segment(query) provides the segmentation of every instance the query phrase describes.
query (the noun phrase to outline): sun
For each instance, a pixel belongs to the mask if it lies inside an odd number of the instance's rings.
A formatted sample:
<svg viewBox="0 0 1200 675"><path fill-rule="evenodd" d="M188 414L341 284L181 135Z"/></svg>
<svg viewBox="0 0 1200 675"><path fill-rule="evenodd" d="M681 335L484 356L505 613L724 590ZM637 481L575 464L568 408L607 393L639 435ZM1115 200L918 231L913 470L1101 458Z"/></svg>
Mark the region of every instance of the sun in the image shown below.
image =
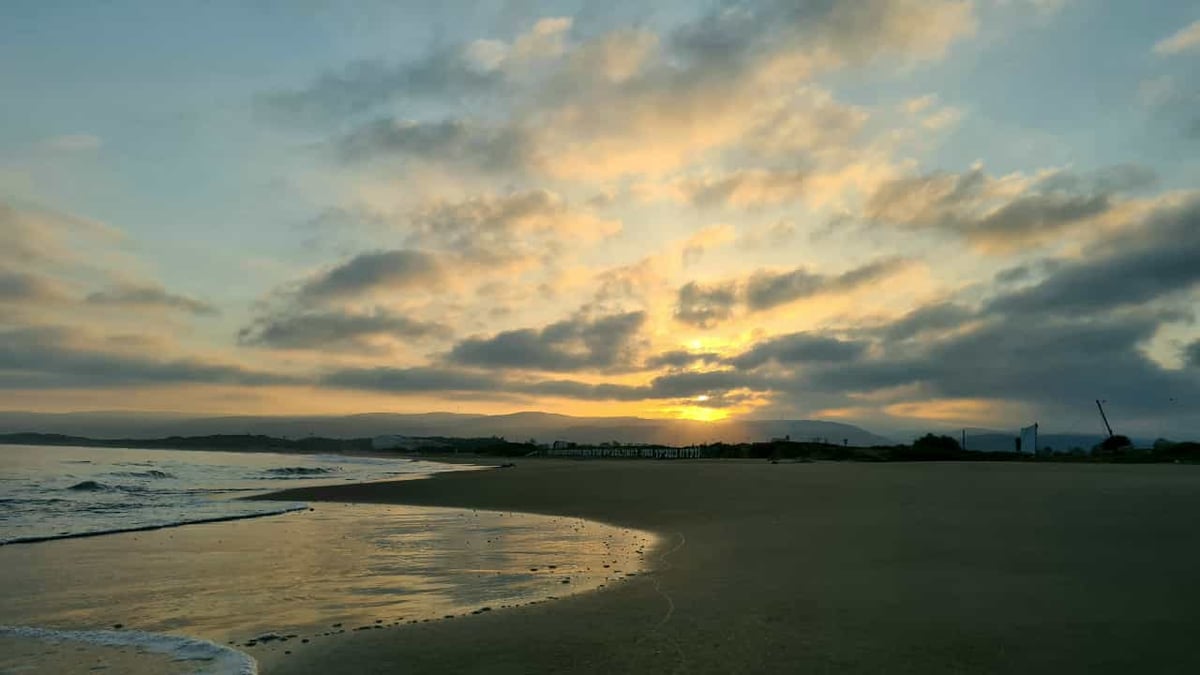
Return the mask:
<svg viewBox="0 0 1200 675"><path fill-rule="evenodd" d="M676 409L676 413L679 418L688 420L706 422L714 422L722 420L728 417L729 413L725 410L701 406L684 406Z"/></svg>

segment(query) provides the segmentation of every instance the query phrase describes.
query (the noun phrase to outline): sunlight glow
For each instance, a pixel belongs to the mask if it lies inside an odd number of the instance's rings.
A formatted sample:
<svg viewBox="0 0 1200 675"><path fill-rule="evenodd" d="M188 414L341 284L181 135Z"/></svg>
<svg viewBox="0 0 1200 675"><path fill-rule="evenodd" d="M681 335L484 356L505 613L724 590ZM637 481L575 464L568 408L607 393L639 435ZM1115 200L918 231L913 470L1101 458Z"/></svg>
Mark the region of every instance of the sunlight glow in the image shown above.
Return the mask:
<svg viewBox="0 0 1200 675"><path fill-rule="evenodd" d="M722 409L717 409L699 406L684 406L675 410L677 415L681 419L705 422L713 422L725 419L731 415L729 411Z"/></svg>

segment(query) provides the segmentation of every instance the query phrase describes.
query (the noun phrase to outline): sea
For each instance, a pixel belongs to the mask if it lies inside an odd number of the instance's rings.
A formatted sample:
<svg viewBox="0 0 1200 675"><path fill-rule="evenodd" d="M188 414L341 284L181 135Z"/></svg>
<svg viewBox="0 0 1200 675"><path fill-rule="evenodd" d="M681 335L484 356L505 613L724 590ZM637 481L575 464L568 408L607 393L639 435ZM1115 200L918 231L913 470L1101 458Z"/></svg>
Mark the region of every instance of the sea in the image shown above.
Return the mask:
<svg viewBox="0 0 1200 675"><path fill-rule="evenodd" d="M0 545L271 515L306 508L298 503L242 501L236 498L288 488L342 482L364 482L422 477L443 471L476 469L480 467L404 459L337 455L312 455L46 446L0 445Z"/></svg>
<svg viewBox="0 0 1200 675"><path fill-rule="evenodd" d="M387 505L245 501L237 498L297 486L424 478L440 472L488 468L386 457L0 445L0 672L47 673L79 672L253 674L263 660L295 658L340 633L454 619L544 602L622 582L644 571L646 553L657 541L650 533L580 519L508 512Z"/></svg>

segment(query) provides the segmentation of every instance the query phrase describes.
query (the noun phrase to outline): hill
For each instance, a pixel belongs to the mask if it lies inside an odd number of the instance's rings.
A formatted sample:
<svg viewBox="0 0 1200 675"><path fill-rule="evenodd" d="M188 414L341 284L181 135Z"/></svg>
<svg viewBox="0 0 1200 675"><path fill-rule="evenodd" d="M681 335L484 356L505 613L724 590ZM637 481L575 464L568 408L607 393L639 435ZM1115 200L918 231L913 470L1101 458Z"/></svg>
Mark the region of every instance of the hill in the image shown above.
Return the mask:
<svg viewBox="0 0 1200 675"><path fill-rule="evenodd" d="M580 443L608 442L661 444L677 446L713 442L742 443L786 437L800 441L826 440L830 443L857 446L889 445L895 441L849 424L816 420L737 420L709 423L685 420L626 417L578 417L537 412L490 416L439 412L422 414L371 413L343 416L241 416L191 417L184 414L112 412L57 413L0 412L0 433L49 433L96 438L157 438L171 436L204 436L222 434L260 435L284 438L319 436L334 438L357 438L391 434L421 437L482 437L499 436L516 441L537 440L543 442L562 440Z"/></svg>

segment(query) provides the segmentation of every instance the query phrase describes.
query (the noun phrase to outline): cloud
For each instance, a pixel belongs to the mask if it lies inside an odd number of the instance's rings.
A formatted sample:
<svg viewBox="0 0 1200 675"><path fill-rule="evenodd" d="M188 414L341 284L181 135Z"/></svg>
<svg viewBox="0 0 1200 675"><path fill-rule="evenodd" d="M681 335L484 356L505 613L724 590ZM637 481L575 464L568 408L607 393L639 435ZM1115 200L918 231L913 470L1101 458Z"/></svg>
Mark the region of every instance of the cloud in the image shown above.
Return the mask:
<svg viewBox="0 0 1200 675"><path fill-rule="evenodd" d="M679 288L674 316L680 322L703 328L711 327L731 317L738 302L737 286L733 283L725 283L712 286L703 286L695 282L690 282Z"/></svg>
<svg viewBox="0 0 1200 675"><path fill-rule="evenodd" d="M687 199L697 207L733 206L748 207L758 207L789 202L802 198L807 187L808 172L797 170L772 171L757 169L745 169L714 178L693 179L685 181L682 187Z"/></svg>
<svg viewBox="0 0 1200 675"><path fill-rule="evenodd" d="M1189 367L1196 369L1200 369L1200 338L1194 341L1184 349L1184 363Z"/></svg>
<svg viewBox="0 0 1200 675"><path fill-rule="evenodd" d="M466 119L448 119L437 121L402 120L388 117L365 123L334 139L332 146L337 156L346 162L353 163L379 158L394 158L459 163L490 171L520 171L532 162L530 141L525 133L516 127L490 126Z"/></svg>
<svg viewBox="0 0 1200 675"><path fill-rule="evenodd" d="M445 358L453 364L493 368L511 368L556 371L600 370L627 367L632 361L636 337L646 320L645 312L637 311L591 319L581 315L537 329L525 329L501 332L489 338L470 338L456 344Z"/></svg>
<svg viewBox="0 0 1200 675"><path fill-rule="evenodd" d="M656 55L660 47L660 40L657 34L641 28L619 28L603 35L583 45L571 55L570 72L588 80L597 80L617 84L627 81L640 74Z"/></svg>
<svg viewBox="0 0 1200 675"><path fill-rule="evenodd" d="M31 326L0 332L0 389L84 388L191 383L217 383L253 386L297 383L296 379L285 375L249 370L236 365L193 358L170 359L153 357L143 353L124 353L107 351L90 344L78 330L61 327Z"/></svg>
<svg viewBox="0 0 1200 675"><path fill-rule="evenodd" d="M752 348L727 360L729 364L740 370L750 370L769 362L784 365L796 364L841 362L857 360L865 353L866 346L863 342L848 341L806 332L800 332L771 338L755 344Z"/></svg>
<svg viewBox="0 0 1200 675"><path fill-rule="evenodd" d="M719 363L722 359L721 355L715 352L695 352L683 350L673 350L658 354L649 358L645 362L644 367L648 369L658 369L666 367L673 368L683 368L697 364L708 363Z"/></svg>
<svg viewBox="0 0 1200 675"><path fill-rule="evenodd" d="M988 310L1022 314L1041 313L1084 315L1124 306L1143 305L1162 297L1200 285L1200 200L1196 199L1180 207L1166 209L1156 214L1142 227L1119 239L1116 245L1111 242L1091 247L1080 260L1060 264L1052 275L1036 285L999 296L987 305Z"/></svg>
<svg viewBox="0 0 1200 675"><path fill-rule="evenodd" d="M1123 407L1145 411L1170 397L1193 401L1200 392L1199 384L1179 371L1168 371L1146 357L1137 347L1154 335L1158 321L1145 317L1116 317L1081 321L1040 320L1021 323L1000 319L988 321L976 328L929 345L920 356L883 358L822 370L816 379L818 385L835 389L868 390L918 383L925 385L931 394L953 398L980 397L1079 407L1094 398L1120 398Z"/></svg>
<svg viewBox="0 0 1200 675"><path fill-rule="evenodd" d="M188 296L169 292L159 283L141 277L138 273L140 261L120 250L125 237L119 230L92 220L41 208L19 208L0 202L0 269L0 296L6 297L8 302L40 303L75 310L83 306L134 309L170 309L202 316L216 315L220 312L214 305ZM78 288L108 286L79 298Z"/></svg>
<svg viewBox="0 0 1200 675"><path fill-rule="evenodd" d="M671 42L679 54L697 64L712 67L741 64L768 56L793 63L802 55L836 65L865 63L884 55L921 59L940 57L952 42L975 31L975 20L970 2L933 0L800 1L776 0L749 4L721 5L708 15L676 32Z"/></svg>
<svg viewBox="0 0 1200 675"><path fill-rule="evenodd" d="M650 390L653 398L695 399L700 396L722 397L735 391L746 389L764 391L772 389L767 377L762 375L731 370L713 370L711 371L682 371L670 373L656 377L651 381Z"/></svg>
<svg viewBox="0 0 1200 675"><path fill-rule="evenodd" d="M1153 49L1154 53L1164 56L1174 55L1193 50L1200 49L1200 20L1197 20L1173 34L1155 44Z"/></svg>
<svg viewBox="0 0 1200 675"><path fill-rule="evenodd" d="M960 327L976 314L967 307L950 302L946 302L919 307L909 312L902 317L888 324L881 332L884 339L890 342L898 342Z"/></svg>
<svg viewBox="0 0 1200 675"><path fill-rule="evenodd" d="M905 259L893 258L873 262L837 275L825 275L810 272L802 266L786 272L758 271L746 281L745 293L746 306L752 311L764 311L805 298L827 293L840 293L849 292L894 274L909 264Z"/></svg>
<svg viewBox="0 0 1200 675"><path fill-rule="evenodd" d="M875 261L836 275L815 273L802 266L786 271L759 270L743 280L736 280L704 285L697 282L689 282L677 290L674 316L677 321L702 328L710 328L731 318L740 306L751 312L762 312L801 300L822 295L850 293L895 274L909 265L909 261L898 258L888 258Z"/></svg>
<svg viewBox="0 0 1200 675"><path fill-rule="evenodd" d="M250 326L239 330L238 343L277 349L335 349L364 352L380 352L377 340L382 339L407 340L434 337L445 338L452 333L448 326L435 322L422 321L377 309L370 313L330 312L307 312L277 314L259 318Z"/></svg>
<svg viewBox="0 0 1200 675"><path fill-rule="evenodd" d="M266 94L259 99L260 108L273 118L293 122L323 122L365 113L400 98L411 100L454 100L464 97L470 98L499 89L503 83L503 74L476 61L468 51L460 48L437 49L412 62L390 64L380 61L361 61L350 64L338 72L324 74L305 88Z"/></svg>
<svg viewBox="0 0 1200 675"><path fill-rule="evenodd" d="M621 222L595 216L591 211L572 206L557 193L542 188L497 195L481 195L459 201L438 201L419 210L410 220L414 240L425 246L437 246L467 257L491 261L507 258L532 256L536 253L553 253L568 243L592 242L612 236L621 231Z"/></svg>
<svg viewBox="0 0 1200 675"><path fill-rule="evenodd" d="M157 308L179 310L196 315L207 316L219 314L219 310L211 304L186 296L170 293L157 285L122 285L108 290L93 292L86 297L85 302L94 305L129 307L151 309Z"/></svg>
<svg viewBox="0 0 1200 675"><path fill-rule="evenodd" d="M31 304L60 302L66 300L66 293L61 284L50 278L40 275L18 272L8 272L0 270L0 303L13 304Z"/></svg>
<svg viewBox="0 0 1200 675"><path fill-rule="evenodd" d="M426 252L414 250L387 250L359 254L347 261L317 275L303 283L298 289L297 298L301 301L323 301L351 299L376 291L394 291L436 284L443 277L443 269L437 258Z"/></svg>
<svg viewBox="0 0 1200 675"><path fill-rule="evenodd" d="M778 155L827 144L862 127L862 112L823 96L807 96L808 84L817 71L866 65L885 56L897 64L940 57L951 43L975 31L972 3L962 0L775 0L764 2L722 5L660 37L644 28L619 28L573 43L571 19L544 18L510 42L491 39L434 51L427 56L398 66L366 61L322 77L309 88L266 96L267 107L307 117L379 116L332 141L337 155L350 162L389 157L475 166L487 171L526 171L567 179L613 178L629 174L656 174L676 169L709 151L742 144ZM735 198L752 198L755 191L777 202L793 198L799 173L776 169L712 187L712 199L727 191ZM379 115L384 104L399 100L416 102L396 117ZM430 120L429 111L448 107L461 112L458 119Z"/></svg>
<svg viewBox="0 0 1200 675"><path fill-rule="evenodd" d="M320 384L336 387L405 393L421 393L455 391L464 392L487 392L499 390L502 381L492 375L476 373L455 369L432 367L399 368L377 367L369 368L343 369L326 374L320 380Z"/></svg>
<svg viewBox="0 0 1200 675"><path fill-rule="evenodd" d="M985 248L1007 249L1013 246L1039 241L1094 220L1114 210L1116 196L1146 187L1154 181L1154 173L1147 168L1131 165L1120 165L1086 175L1057 171L1032 178L1016 175L995 178L985 173L980 165L960 174L937 172L891 180L879 186L866 204L865 214L868 219L911 227L939 229L964 235L972 242Z"/></svg>
<svg viewBox="0 0 1200 675"><path fill-rule="evenodd" d="M27 268L35 265L42 270L51 265L70 265L75 268L88 267L96 254L122 238L121 234L113 228L98 222L46 209L21 208L0 200L0 262L11 268Z"/></svg>
<svg viewBox="0 0 1200 675"><path fill-rule="evenodd" d="M703 228L691 235L684 241L681 254L683 265L690 265L698 262L706 252L733 242L737 240L737 229L729 225L714 225Z"/></svg>

